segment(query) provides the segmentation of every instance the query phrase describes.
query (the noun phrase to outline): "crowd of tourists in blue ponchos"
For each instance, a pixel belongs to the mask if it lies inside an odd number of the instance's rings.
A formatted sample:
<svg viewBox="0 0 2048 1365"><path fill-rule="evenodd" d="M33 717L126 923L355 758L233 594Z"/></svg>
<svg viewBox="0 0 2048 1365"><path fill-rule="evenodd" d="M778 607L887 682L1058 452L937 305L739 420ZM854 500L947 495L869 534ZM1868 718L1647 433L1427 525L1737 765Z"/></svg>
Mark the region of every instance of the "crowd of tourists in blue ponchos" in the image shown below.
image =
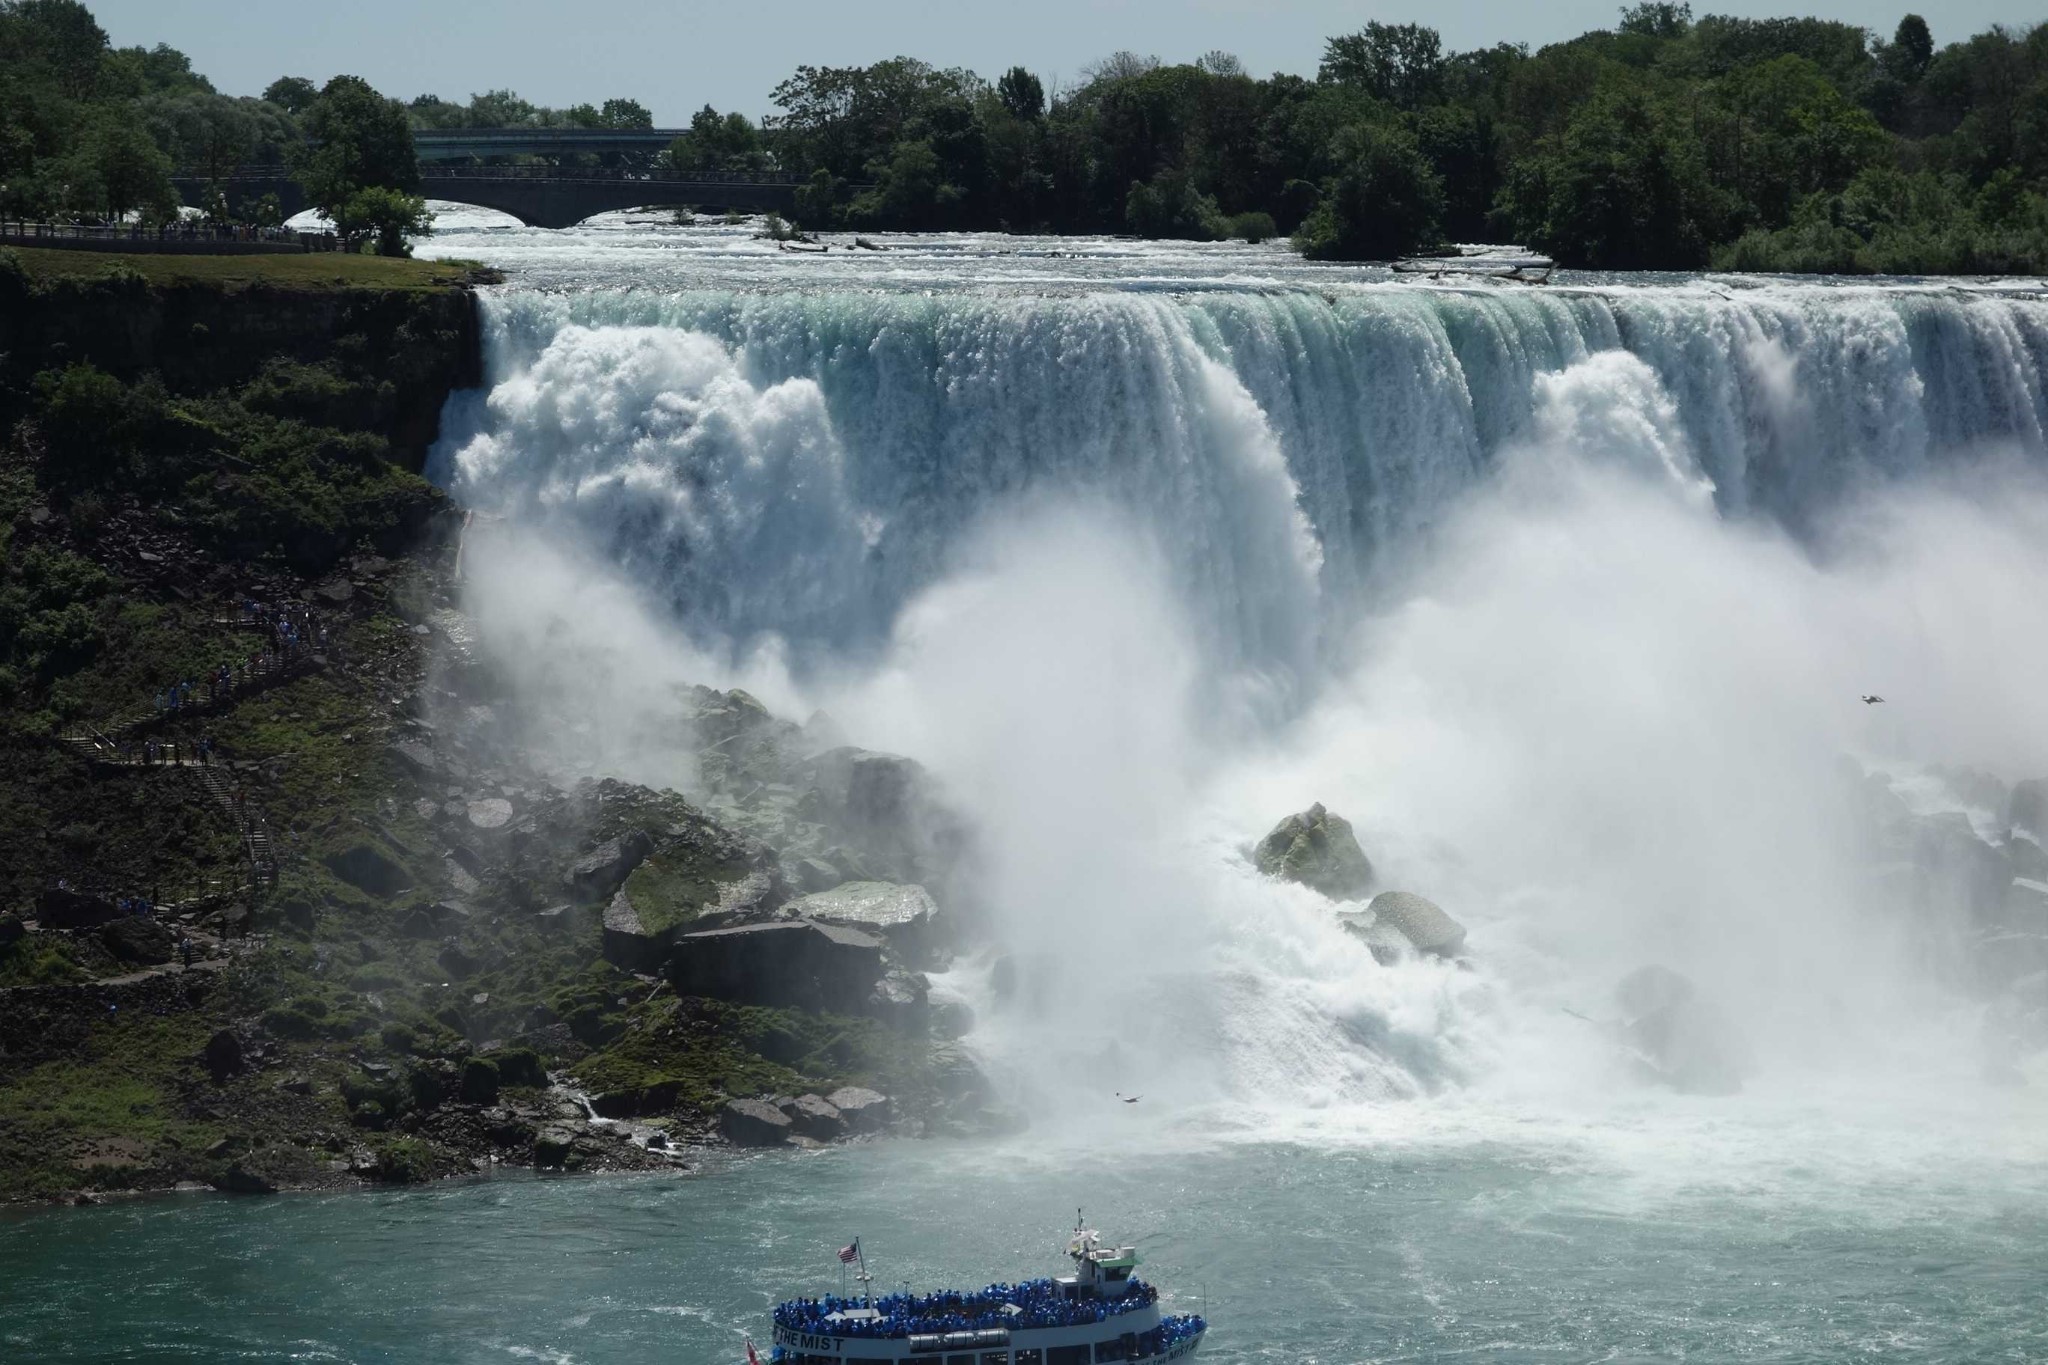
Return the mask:
<svg viewBox="0 0 2048 1365"><path fill-rule="evenodd" d="M1162 1318L1159 1326L1139 1336L1135 1356L1139 1359L1166 1353L1188 1339L1200 1335L1206 1328L1206 1321L1199 1315L1175 1315Z"/></svg>
<svg viewBox="0 0 2048 1365"><path fill-rule="evenodd" d="M870 1302L829 1295L819 1299L796 1299L778 1305L774 1314L777 1326L796 1331L846 1336L886 1338L1002 1327L1020 1330L1092 1324L1157 1301L1157 1290L1135 1279L1126 1294L1114 1300L1087 1296L1067 1297L1052 1278L1014 1284L994 1284L975 1292L945 1291L924 1295L894 1294L877 1297ZM830 1314L871 1306L880 1316L826 1323Z"/></svg>

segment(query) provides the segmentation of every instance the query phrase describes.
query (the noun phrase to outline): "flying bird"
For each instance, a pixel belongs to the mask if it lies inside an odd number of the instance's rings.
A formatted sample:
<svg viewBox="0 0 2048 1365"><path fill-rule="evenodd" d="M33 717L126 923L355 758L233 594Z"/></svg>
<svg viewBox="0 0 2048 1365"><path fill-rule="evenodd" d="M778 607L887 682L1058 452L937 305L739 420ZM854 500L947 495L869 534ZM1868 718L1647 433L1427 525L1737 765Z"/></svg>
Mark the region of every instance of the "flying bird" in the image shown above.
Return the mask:
<svg viewBox="0 0 2048 1365"><path fill-rule="evenodd" d="M1115 1092L1115 1097L1125 1104L1133 1104L1138 1103L1142 1096L1124 1096L1119 1092Z"/></svg>
<svg viewBox="0 0 2048 1365"><path fill-rule="evenodd" d="M1861 697L1862 702L1867 705L1874 704L1882 704L1886 700L1882 697L1874 694L1868 694Z"/></svg>

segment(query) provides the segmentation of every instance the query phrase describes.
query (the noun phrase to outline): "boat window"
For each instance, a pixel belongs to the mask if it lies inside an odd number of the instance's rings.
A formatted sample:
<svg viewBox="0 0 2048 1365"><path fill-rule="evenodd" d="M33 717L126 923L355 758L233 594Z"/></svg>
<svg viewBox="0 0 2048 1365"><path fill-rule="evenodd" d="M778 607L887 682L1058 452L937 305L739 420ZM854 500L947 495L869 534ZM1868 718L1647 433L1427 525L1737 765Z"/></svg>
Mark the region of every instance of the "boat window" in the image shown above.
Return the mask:
<svg viewBox="0 0 2048 1365"><path fill-rule="evenodd" d="M1005 1351L983 1352L981 1358L981 1365L1008 1365L1009 1352Z"/></svg>
<svg viewBox="0 0 2048 1365"><path fill-rule="evenodd" d="M1050 1348L1046 1350L1046 1365L1090 1365L1089 1347L1085 1345Z"/></svg>
<svg viewBox="0 0 2048 1365"><path fill-rule="evenodd" d="M975 1365L975 1358L972 1353L951 1355L946 1358L946 1365Z"/></svg>
<svg viewBox="0 0 2048 1365"><path fill-rule="evenodd" d="M1035 1348L1028 1350L1018 1350L1014 1352L1014 1365L1041 1365L1041 1352Z"/></svg>
<svg viewBox="0 0 2048 1365"><path fill-rule="evenodd" d="M1096 1362L1121 1361L1129 1356L1129 1342L1122 1337L1115 1340L1096 1343L1094 1358Z"/></svg>

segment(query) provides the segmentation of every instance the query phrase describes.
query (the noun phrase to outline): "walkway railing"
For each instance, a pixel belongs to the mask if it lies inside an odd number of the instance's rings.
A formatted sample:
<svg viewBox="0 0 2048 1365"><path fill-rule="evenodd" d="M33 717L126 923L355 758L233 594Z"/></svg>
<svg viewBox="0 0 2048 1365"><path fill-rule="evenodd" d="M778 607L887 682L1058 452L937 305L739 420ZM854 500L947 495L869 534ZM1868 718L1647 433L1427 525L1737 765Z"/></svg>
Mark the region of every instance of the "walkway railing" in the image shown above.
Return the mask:
<svg viewBox="0 0 2048 1365"><path fill-rule="evenodd" d="M227 226L190 222L157 226L53 223L0 218L0 240L8 244L36 246L115 245L158 251L235 249L320 252L340 250L340 240L333 234L247 226Z"/></svg>

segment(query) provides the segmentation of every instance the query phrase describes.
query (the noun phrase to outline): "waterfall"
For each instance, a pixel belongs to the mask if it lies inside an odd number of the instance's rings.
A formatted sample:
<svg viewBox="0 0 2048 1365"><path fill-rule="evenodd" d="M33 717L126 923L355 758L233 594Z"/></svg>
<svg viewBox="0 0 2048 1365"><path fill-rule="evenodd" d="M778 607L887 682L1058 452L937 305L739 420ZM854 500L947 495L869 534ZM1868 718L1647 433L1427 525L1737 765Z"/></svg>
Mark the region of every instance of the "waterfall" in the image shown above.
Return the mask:
<svg viewBox="0 0 2048 1365"><path fill-rule="evenodd" d="M485 298L488 386L453 405L430 472L464 502L571 534L668 599L690 631L744 645L769 633L803 649L864 650L882 641L905 602L945 574L952 546L993 507L1022 497L1082 494L1115 504L1164 543L1222 658L1283 674L1304 670L1376 579L1539 423L1553 378L1596 355L1627 354L1641 365L1585 378L1621 406L1659 405L1723 517L1766 519L1804 533L1845 497L1999 444L2038 460L2048 444L2048 310L2029 300L1883 288L1753 290L1729 298L1699 287L1471 292L1389 286L1341 294L1106 293L1073 297L503 291Z"/></svg>
<svg viewBox="0 0 2048 1365"><path fill-rule="evenodd" d="M824 705L868 744L917 754L987 832L988 903L1022 953L1040 1014L986 1021L977 1043L1041 1090L1142 1088L1162 1101L1319 1107L1423 1094L1473 1079L1567 1090L1600 1068L1592 1035L1563 1011L1600 1008L1618 975L1648 960L1681 963L1787 1057L1833 1059L1913 1016L1923 1040L1947 1039L1918 991L1935 917L1877 880L1844 764L1977 762L2019 778L2048 770L2037 702L2048 654L2038 603L2048 588L2048 307L2026 297L1902 287L1716 288L1698 282L1646 287L1448 290L1393 283L1332 291L497 291L486 296L487 385L452 402L429 472L457 498L512 527L474 591L505 620L547 615L519 648L573 659L592 734L683 676L747 682L784 710ZM1354 819L1385 884L1432 892L1471 926L1479 971L1423 962L1383 970L1342 933L1320 896L1256 876L1242 850L1278 817L1320 799ZM564 590L561 554L600 568L604 588ZM659 769L644 725L623 745L637 774Z"/></svg>

